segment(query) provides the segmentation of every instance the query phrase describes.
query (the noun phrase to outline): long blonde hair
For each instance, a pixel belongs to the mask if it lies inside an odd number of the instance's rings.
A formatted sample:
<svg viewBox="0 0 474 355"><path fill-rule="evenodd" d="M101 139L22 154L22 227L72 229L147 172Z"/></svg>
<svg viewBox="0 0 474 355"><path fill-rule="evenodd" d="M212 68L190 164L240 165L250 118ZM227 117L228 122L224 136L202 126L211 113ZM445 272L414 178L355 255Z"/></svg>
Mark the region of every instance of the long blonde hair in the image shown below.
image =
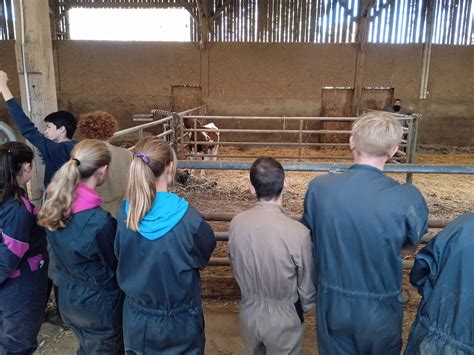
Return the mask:
<svg viewBox="0 0 474 355"><path fill-rule="evenodd" d="M133 149L134 157L130 166L129 179L126 196L128 200L127 226L130 230L137 231L139 223L150 209L155 198L156 194L156 181L164 172L166 168L173 162L176 169L176 156L174 151L166 142L155 137L147 137L140 140Z"/></svg>
<svg viewBox="0 0 474 355"><path fill-rule="evenodd" d="M109 164L111 160L111 154L107 146L104 142L93 139L86 139L77 144L71 152L71 159L62 166L55 174L46 191L46 199L38 215L38 224L52 230L66 227L66 222L69 218L71 214L71 208L75 195L75 191L79 183L80 179L85 179L90 177L101 167Z"/></svg>

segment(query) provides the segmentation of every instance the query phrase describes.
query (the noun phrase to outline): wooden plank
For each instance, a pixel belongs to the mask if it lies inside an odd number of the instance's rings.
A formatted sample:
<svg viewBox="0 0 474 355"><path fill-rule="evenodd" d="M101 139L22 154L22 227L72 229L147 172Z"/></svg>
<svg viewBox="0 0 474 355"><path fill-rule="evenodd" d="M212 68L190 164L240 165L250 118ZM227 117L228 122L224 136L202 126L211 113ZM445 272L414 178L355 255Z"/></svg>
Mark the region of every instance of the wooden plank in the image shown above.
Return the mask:
<svg viewBox="0 0 474 355"><path fill-rule="evenodd" d="M281 13L281 0L276 0L276 4L275 2L276 8L276 15L275 13L276 21L276 35L275 42L281 42L281 28L280 28L282 20Z"/></svg>
<svg viewBox="0 0 474 355"><path fill-rule="evenodd" d="M308 42L308 13L310 2L308 1L301 1L301 16L300 18L301 24L300 28L301 32L301 42L305 43Z"/></svg>
<svg viewBox="0 0 474 355"><path fill-rule="evenodd" d="M326 9L325 0L318 0L318 5L319 5L317 17L318 21L318 39L317 41L322 44L325 40L326 27L325 21Z"/></svg>
<svg viewBox="0 0 474 355"><path fill-rule="evenodd" d="M300 42L299 38L300 32L299 28L300 22L300 17L299 19L300 11L299 4L299 0L295 0L293 6L293 16L292 37L292 42L295 43Z"/></svg>
<svg viewBox="0 0 474 355"><path fill-rule="evenodd" d="M416 9L417 1L415 0L410 0L410 28L409 37L408 41L411 43L415 42L414 36L415 32L416 18Z"/></svg>
<svg viewBox="0 0 474 355"><path fill-rule="evenodd" d="M238 12L239 0L237 0L234 2L233 11L233 41L237 42L238 40Z"/></svg>
<svg viewBox="0 0 474 355"><path fill-rule="evenodd" d="M346 18L347 22L347 33L346 37L348 42L352 42L354 41L353 37L353 33L355 24L354 8L355 4L354 5L355 0L347 0L348 6L346 6L348 16L350 17Z"/></svg>
<svg viewBox="0 0 474 355"><path fill-rule="evenodd" d="M294 33L295 13L295 4L298 0L291 0L289 4L288 5L288 16L287 37L287 42L294 42Z"/></svg>
<svg viewBox="0 0 474 355"><path fill-rule="evenodd" d="M317 29L316 24L317 26L317 7L318 1L316 0L311 0L311 4L310 13L308 18L309 26L309 42L311 43L315 43L316 39L316 35Z"/></svg>
<svg viewBox="0 0 474 355"><path fill-rule="evenodd" d="M471 0L466 0L464 1L463 22L462 30L461 37L462 35L462 40L461 44L466 45L471 44L471 39L469 38L470 34L468 33L469 25L470 18L469 11L471 8Z"/></svg>
<svg viewBox="0 0 474 355"><path fill-rule="evenodd" d="M332 43L332 39L334 32L334 21L333 17L334 3L338 0L328 0L327 16L327 20L326 25L327 23L326 39L326 43Z"/></svg>
<svg viewBox="0 0 474 355"><path fill-rule="evenodd" d="M279 33L280 35L280 30L279 25L280 27L280 23L279 23L281 18L280 15L280 0L274 0L274 35L273 42L279 42L280 38Z"/></svg>
<svg viewBox="0 0 474 355"><path fill-rule="evenodd" d="M249 7L250 19L249 40L253 42L255 42L257 41L255 37L256 22L255 11L255 7L256 5L254 0L249 0Z"/></svg>
<svg viewBox="0 0 474 355"><path fill-rule="evenodd" d="M282 23L281 30L282 37L281 41L283 42L287 42L287 37L288 33L287 29L288 19L288 2L292 0L285 0L287 1L282 1L280 2L282 10L282 18L281 25Z"/></svg>
<svg viewBox="0 0 474 355"><path fill-rule="evenodd" d="M294 5L297 0L291 0L289 1L291 2L287 3L288 9L288 16L287 35L287 42L293 42L293 37L294 33L293 28L294 30Z"/></svg>
<svg viewBox="0 0 474 355"><path fill-rule="evenodd" d="M451 9L452 16L451 17L451 24L450 29L451 33L450 38L450 44L455 44L456 23L456 19L458 12L458 11L460 4L459 5L460 0L453 0L451 4L452 4Z"/></svg>
<svg viewBox="0 0 474 355"><path fill-rule="evenodd" d="M269 14L268 13L268 9L269 3L266 1L258 1L258 25L257 30L259 35L260 41L261 42L267 42L267 34L268 18Z"/></svg>
<svg viewBox="0 0 474 355"><path fill-rule="evenodd" d="M383 35L382 24L382 18L381 13L383 10L382 11L378 11L377 18L377 27L376 29L374 25L374 28L376 32L374 35L375 41L376 43L380 42L381 35ZM377 0L377 10L380 10L381 0Z"/></svg>

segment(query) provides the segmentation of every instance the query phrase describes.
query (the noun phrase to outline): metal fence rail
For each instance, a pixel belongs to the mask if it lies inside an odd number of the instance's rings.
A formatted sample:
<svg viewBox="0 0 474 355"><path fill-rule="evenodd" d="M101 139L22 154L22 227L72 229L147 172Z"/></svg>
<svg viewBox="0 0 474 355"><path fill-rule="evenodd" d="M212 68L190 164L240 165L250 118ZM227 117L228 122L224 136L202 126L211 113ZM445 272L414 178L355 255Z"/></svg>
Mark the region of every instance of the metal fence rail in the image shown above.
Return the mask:
<svg viewBox="0 0 474 355"><path fill-rule="evenodd" d="M197 146L215 146L215 142L204 142L196 140L196 133L217 132L221 134L219 144L220 146L275 147L290 147L297 148L296 156L285 156L284 159L294 159L300 161L307 160L302 151L306 148L333 147L338 148L349 148L348 140L343 142L334 136L347 135L351 133L349 127L338 127L337 124L346 122L348 126L359 117L318 117L296 116L247 116L235 115L231 116L215 115L184 115L181 121L191 119L194 123L193 127L184 127L181 123L181 132L187 133L188 140L182 138L178 145L181 152L187 152L179 157L184 159L192 156L222 158L227 156L220 154L197 153ZM401 163L415 163L415 158L418 122L421 116L417 114L407 115L396 113L391 114L402 123L403 137L397 153L390 161ZM290 139L280 139L280 141L256 141L245 138L238 140L222 140L222 134L261 134L266 136L277 135L286 136ZM216 129L200 127L198 129L196 123L199 120L208 122L213 121L238 121L238 127L232 128L220 128ZM268 129L244 127L246 122L254 124L259 121L272 121L283 127ZM412 182L412 173L407 173L407 182ZM186 151L186 145L195 147L194 151ZM326 156L325 159L332 158L337 161L340 156ZM244 158L248 156L244 154L239 156L234 153L232 157ZM335 127L328 127L328 123L336 123ZM368 112L377 110L364 110ZM312 128L306 126L312 124ZM323 127L314 126L319 124ZM289 127L286 129L287 123Z"/></svg>
<svg viewBox="0 0 474 355"><path fill-rule="evenodd" d="M113 136L113 138L117 138L132 134L133 133L138 132L139 136L142 136L144 130L169 123L174 119L176 119L176 115L183 116L196 111L200 111L207 106L200 106L181 112L177 113L171 112L166 112L170 114L170 115L161 119L136 126L122 130L116 132ZM158 114L166 111L158 110L152 110L150 114L139 114L139 116L149 118L153 120L156 116ZM161 136L170 135L176 130L174 129L165 130L165 132L161 133Z"/></svg>
<svg viewBox="0 0 474 355"><path fill-rule="evenodd" d="M435 174L474 174L474 166L446 165L403 164L386 164L383 172L390 173L412 173ZM199 169L222 170L249 170L252 164L251 162L217 161L200 161L180 160L176 166L181 169ZM347 163L319 163L300 162L296 163L281 163L286 171L302 171L325 172L333 173L347 170L353 164Z"/></svg>

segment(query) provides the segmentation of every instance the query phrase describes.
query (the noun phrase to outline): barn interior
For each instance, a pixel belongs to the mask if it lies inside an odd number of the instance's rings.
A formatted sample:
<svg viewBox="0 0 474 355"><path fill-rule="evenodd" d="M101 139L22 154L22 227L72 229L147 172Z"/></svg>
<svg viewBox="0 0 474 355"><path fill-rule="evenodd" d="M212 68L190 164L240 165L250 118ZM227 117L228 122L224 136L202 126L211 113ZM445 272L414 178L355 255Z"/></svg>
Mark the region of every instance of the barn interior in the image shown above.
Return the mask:
<svg viewBox="0 0 474 355"><path fill-rule="evenodd" d="M133 117L156 109L177 112L204 105L208 116L295 117L356 116L365 109L385 110L399 97L406 112L419 114L416 146L418 163L463 166L471 172L464 175L415 175L413 182L426 194L433 220L450 219L473 208L472 174L474 161L474 0L116 0L0 0L0 69L8 73L13 95L20 100L25 111L40 128L47 113L63 109L76 115L95 110L107 111L117 118L121 130L140 125ZM238 289L227 266L217 266L204 271L204 285L208 354L243 354L238 327ZM99 11L130 11L131 17L138 15L132 11L180 10L185 35L177 39L157 37L127 37L111 40L103 32L88 40L75 35L76 26L93 27L92 18L75 24L72 16L76 10ZM191 186L178 186L176 190L207 214L222 210L233 215L254 203L247 191L247 172L211 171L202 179L194 176ZM39 354L73 354L76 346L74 335L68 330L45 324L41 332ZM292 173L293 188L287 193L287 208L294 215L301 213L304 190L313 173ZM404 340L420 299L405 280L408 316L404 322ZM306 323L304 354L316 354L313 313ZM260 155L282 155L281 151L272 148L246 147L247 160ZM19 135L2 102L0 106L0 118ZM281 123L255 121L250 128L279 128ZM216 231L226 233L227 221L213 221ZM230 155L236 152L242 153L242 147L224 146L221 151ZM309 156L316 162L327 153L308 149ZM221 123L220 128L240 128L237 120ZM131 32L136 23L126 19L120 26ZM265 143L268 135L256 134L252 140ZM226 257L225 244L216 251L216 257ZM399 174L395 177L402 181L406 178ZM164 15L173 18L174 13Z"/></svg>

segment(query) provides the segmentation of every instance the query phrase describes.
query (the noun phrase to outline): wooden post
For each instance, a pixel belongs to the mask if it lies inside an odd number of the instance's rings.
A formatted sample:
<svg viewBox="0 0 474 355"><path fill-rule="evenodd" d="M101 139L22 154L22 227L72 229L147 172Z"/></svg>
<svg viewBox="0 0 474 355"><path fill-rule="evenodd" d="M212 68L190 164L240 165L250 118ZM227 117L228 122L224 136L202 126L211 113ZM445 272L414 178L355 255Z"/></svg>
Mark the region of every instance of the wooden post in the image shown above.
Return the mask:
<svg viewBox="0 0 474 355"><path fill-rule="evenodd" d="M5 13L8 19L6 24L8 33L8 39L12 40L15 39L14 32L13 10L13 6L12 1L14 0L9 0L5 1L6 8L5 9Z"/></svg>
<svg viewBox="0 0 474 355"><path fill-rule="evenodd" d="M426 35L426 39L423 45L422 60L421 76L420 83L420 99L426 99L428 92L428 84L429 72L431 56L432 38L433 30L433 23L435 8L435 4L434 0L429 0L427 3L427 14Z"/></svg>
<svg viewBox="0 0 474 355"><path fill-rule="evenodd" d="M353 116L358 116L362 97L363 80L365 61L365 55L368 33L369 11L375 2L375 0L363 0L362 5L361 14L358 20L357 43L357 47L356 62L354 84L354 92L352 104L352 112Z"/></svg>
<svg viewBox="0 0 474 355"><path fill-rule="evenodd" d="M208 0L197 0L198 15L201 41L200 47L201 69L201 79L202 95L207 98L209 95L209 52L208 47L209 25L209 11Z"/></svg>
<svg viewBox="0 0 474 355"><path fill-rule="evenodd" d="M43 120L46 115L57 110L56 83L54 69L48 0L15 0L15 27L17 36L15 49L17 61L17 69L19 76L21 95L22 108L41 132L45 126ZM44 167L37 151L34 163L34 173L31 180L31 194L30 198L37 206L41 200L44 189L43 181L44 177Z"/></svg>

